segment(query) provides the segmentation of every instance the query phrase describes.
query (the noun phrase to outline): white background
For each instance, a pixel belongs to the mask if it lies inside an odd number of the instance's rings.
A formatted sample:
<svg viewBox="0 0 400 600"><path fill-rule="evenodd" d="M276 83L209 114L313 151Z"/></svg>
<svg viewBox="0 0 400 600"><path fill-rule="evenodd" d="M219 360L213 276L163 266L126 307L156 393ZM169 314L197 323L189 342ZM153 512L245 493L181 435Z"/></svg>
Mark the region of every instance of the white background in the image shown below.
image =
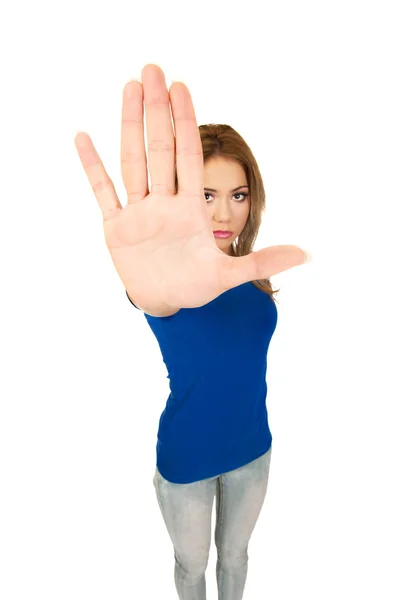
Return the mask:
<svg viewBox="0 0 400 600"><path fill-rule="evenodd" d="M241 133L254 152L266 185L267 207L255 249L277 244L296 244L312 250L313 262L271 278L278 293L278 324L268 353L267 404L274 446L267 497L249 545L249 567L244 600L305 598L312 600L399 599L399 538L399 321L398 314L400 107L399 79L400 25L395 2L321 1L140 3L134 1L8 4L0 16L1 83L0 138L1 203L0 552L0 597L4 600L176 599L173 549L158 506L152 482L158 421L169 393L169 383L159 347L143 315L129 303L105 245L100 211L73 144L77 130L89 132L124 205L126 200L119 165L122 87L148 63L159 64L168 80L184 80L193 96L198 123L228 123ZM208 599L216 600L215 547L212 540L207 578Z"/></svg>

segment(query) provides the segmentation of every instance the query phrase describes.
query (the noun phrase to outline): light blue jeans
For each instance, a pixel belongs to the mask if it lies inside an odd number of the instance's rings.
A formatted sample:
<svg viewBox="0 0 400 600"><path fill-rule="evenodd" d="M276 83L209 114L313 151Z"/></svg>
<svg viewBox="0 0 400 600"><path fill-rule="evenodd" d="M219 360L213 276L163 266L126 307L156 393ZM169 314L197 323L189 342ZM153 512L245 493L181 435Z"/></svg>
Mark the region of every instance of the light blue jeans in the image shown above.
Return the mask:
<svg viewBox="0 0 400 600"><path fill-rule="evenodd" d="M206 600L206 586L205 573L208 563L211 540L211 521L214 497L216 495L216 517L215 540L217 551L216 573L218 590L218 600L242 600L247 575L248 561L248 544L262 507L266 495L270 465L272 446L265 454L240 468L214 477L187 484L177 484L167 481L156 468L153 480L162 516L174 547L175 565L174 575L176 588L180 600Z"/></svg>

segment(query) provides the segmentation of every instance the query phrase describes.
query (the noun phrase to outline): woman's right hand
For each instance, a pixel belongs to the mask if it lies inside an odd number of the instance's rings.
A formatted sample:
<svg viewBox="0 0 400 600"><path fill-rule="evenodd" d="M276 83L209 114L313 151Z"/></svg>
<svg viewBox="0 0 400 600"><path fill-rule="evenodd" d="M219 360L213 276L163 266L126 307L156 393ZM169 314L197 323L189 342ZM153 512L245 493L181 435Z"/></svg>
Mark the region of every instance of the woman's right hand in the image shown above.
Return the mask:
<svg viewBox="0 0 400 600"><path fill-rule="evenodd" d="M114 186L89 136L81 131L75 136L75 144L83 166L102 212L105 239L115 267L130 298L148 314L155 316L165 316L184 308L201 307L226 291L248 281L264 279L303 263L305 254L300 247L288 245L268 247L242 257L232 257L218 249L207 212L204 194L204 169L201 139L189 90L182 82L173 83L168 94L163 71L157 65L149 64L142 69L142 83L133 80L125 86L123 94L121 147L121 167L123 180L127 195L127 203L123 208L116 194ZM148 143L148 162L151 184L149 189L144 138L143 97L146 110L146 127ZM175 193L175 162L177 171L178 189ZM175 137L170 116L170 102L175 129Z"/></svg>

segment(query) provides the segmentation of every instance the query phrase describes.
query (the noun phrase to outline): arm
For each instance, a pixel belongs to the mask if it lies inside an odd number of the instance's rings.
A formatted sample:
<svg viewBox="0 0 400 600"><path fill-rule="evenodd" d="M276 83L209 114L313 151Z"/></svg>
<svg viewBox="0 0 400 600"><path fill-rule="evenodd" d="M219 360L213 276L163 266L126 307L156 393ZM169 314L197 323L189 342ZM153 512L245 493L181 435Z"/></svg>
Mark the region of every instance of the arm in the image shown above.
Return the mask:
<svg viewBox="0 0 400 600"><path fill-rule="evenodd" d="M135 305L129 296L127 291L126 290L126 294L128 298L128 299L131 303L131 305L132 303L134 307L140 310L142 310L136 305Z"/></svg>
<svg viewBox="0 0 400 600"><path fill-rule="evenodd" d="M171 312L165 312L161 311L158 313L150 316L163 317L171 316L177 313L181 309L178 309ZM129 295L126 289L126 294L128 298L128 299L131 303L136 308L145 312L147 311L145 311L135 304L133 302L129 296ZM149 314L151 313L146 313Z"/></svg>

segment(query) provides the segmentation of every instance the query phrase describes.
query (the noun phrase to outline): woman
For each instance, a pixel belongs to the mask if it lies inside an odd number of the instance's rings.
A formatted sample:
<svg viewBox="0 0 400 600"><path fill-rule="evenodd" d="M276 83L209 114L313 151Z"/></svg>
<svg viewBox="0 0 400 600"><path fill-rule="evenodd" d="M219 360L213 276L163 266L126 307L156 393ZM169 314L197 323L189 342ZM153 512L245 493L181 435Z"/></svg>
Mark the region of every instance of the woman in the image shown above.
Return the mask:
<svg viewBox="0 0 400 600"><path fill-rule="evenodd" d="M121 169L129 200L123 209L89 136L81 132L75 139L78 152L103 214L105 238L115 266L132 304L141 309L158 341L169 374L171 391L159 423L157 447L157 466L153 480L160 509L174 547L176 587L180 600L204 600L206 596L205 576L211 539L211 519L214 495L216 499L217 584L220 600L238 600L242 598L247 574L248 544L266 495L272 446L266 407L266 360L269 343L276 326L277 314L269 276L304 263L307 254L297 246L276 246L253 252L252 248L260 226L265 197L261 176L251 150L237 132L227 125L197 126L190 94L184 83L173 83L168 94L162 69L155 65L146 65L142 71L142 83L134 81L125 85L122 112ZM151 182L149 193L143 122L143 93L146 112L149 169ZM169 109L170 103L175 127L174 134ZM222 238L218 231L229 232Z"/></svg>

